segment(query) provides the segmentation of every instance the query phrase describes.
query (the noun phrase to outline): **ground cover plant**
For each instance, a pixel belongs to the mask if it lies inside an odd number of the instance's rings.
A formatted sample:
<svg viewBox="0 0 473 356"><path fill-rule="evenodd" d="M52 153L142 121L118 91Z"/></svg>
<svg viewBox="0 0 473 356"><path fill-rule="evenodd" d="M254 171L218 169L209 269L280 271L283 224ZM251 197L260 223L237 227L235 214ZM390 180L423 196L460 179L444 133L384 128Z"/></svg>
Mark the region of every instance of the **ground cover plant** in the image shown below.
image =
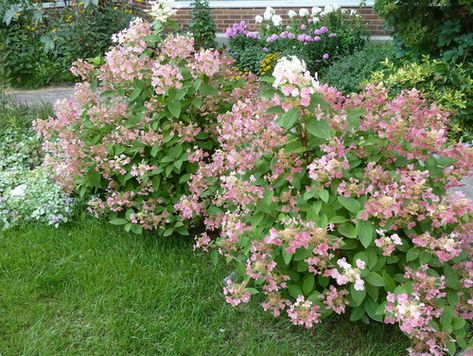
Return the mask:
<svg viewBox="0 0 473 356"><path fill-rule="evenodd" d="M319 72L335 60L362 48L368 40L368 30L361 16L354 11L349 13L334 5L327 5L324 9L317 7L310 9L300 9L298 13L289 9L287 22L270 7L266 8L263 16L259 15L254 18L259 27L258 31L250 31L246 22L242 21L233 25L227 29L226 34L229 38L228 52L236 59L238 67L244 71L250 71L257 74L272 72L272 65L268 69L268 64L276 63L264 57L276 55L280 56L289 55L295 55L304 60L312 73Z"/></svg>
<svg viewBox="0 0 473 356"><path fill-rule="evenodd" d="M73 81L74 77L70 74L69 69L73 61L79 58L91 58L102 54L112 43L112 35L127 26L131 18L130 9L124 2L101 1L99 5L96 1L76 2L65 1L65 6L59 4L57 8L46 9L42 7L42 2L23 0L13 2L2 0L0 4L0 61L1 71L10 86L35 87L40 87L51 83Z"/></svg>
<svg viewBox="0 0 473 356"><path fill-rule="evenodd" d="M212 247L233 264L237 270L224 289L227 301L234 306L249 302L253 294L264 309L276 316L286 313L293 324L311 328L328 315L350 313L350 320L377 321L398 325L411 339L410 355L455 353L472 345L468 331L471 317L471 249L473 204L461 195L447 196L447 187L454 185L473 168L473 150L461 144L451 147L445 146L447 114L434 104L429 105L417 91L403 91L392 100L383 86L369 86L361 94L345 97L333 88L319 85L298 58L281 59L274 69L273 90L264 89L264 98L255 97L236 104L231 112L219 117L220 148L209 163L204 160L191 182L192 195L181 199L188 209L183 211L183 218L204 215L207 231L198 237L195 246L207 250ZM211 235L215 232L220 236L212 243Z"/></svg>
<svg viewBox="0 0 473 356"><path fill-rule="evenodd" d="M118 43L106 53L103 62L90 63L79 60L71 70L86 81L77 86L72 98L56 105L55 118L37 121L36 128L46 140L44 148L47 154L45 165L54 171L56 179L68 193L75 192L89 200L89 211L98 216L104 216L113 224L124 225L125 230L140 233L144 229L152 229L165 236L175 233L188 234L187 226L177 218L175 211L181 195L187 192L187 179L196 171L198 158L208 156L216 144L213 133L217 115L229 110L234 102L251 93L251 77L241 79L231 65L233 61L216 50L202 49L194 51L194 37L163 33L166 18L175 11L158 3L150 11L156 19L153 25L136 18L129 27L116 35Z"/></svg>
<svg viewBox="0 0 473 356"><path fill-rule="evenodd" d="M67 196L60 186L54 183L50 173L41 166L43 155L41 149L41 141L32 128L32 121L40 117L46 118L51 112L51 108L45 107L29 108L23 105L17 105L9 103L2 103L0 111L0 230L31 221L40 222L56 226L67 221L73 212L73 198Z"/></svg>

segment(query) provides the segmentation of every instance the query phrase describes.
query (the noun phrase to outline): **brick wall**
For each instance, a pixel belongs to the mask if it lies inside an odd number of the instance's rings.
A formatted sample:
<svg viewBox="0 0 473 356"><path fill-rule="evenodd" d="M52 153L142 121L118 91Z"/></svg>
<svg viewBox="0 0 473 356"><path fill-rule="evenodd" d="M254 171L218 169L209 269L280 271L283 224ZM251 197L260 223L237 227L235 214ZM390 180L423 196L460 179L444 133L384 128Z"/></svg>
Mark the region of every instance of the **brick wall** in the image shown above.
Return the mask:
<svg viewBox="0 0 473 356"><path fill-rule="evenodd" d="M254 17L257 15L262 15L265 9L263 8L213 8L211 11L217 27L217 32L225 32L226 28L237 22L244 20L248 23L249 27L253 30L257 29L257 26L254 21ZM365 7L360 9L354 8L361 14L365 20L372 35L378 36L389 35L389 33L384 30L384 22L374 10L372 7ZM187 27L191 19L191 9L186 8L184 9L179 9L177 15L177 21ZM288 18L287 13L290 8L275 8L277 14L281 15L286 21ZM138 9L145 9L147 6L146 0L133 0ZM348 11L353 8L347 7ZM293 8L294 10L298 10L298 8Z"/></svg>

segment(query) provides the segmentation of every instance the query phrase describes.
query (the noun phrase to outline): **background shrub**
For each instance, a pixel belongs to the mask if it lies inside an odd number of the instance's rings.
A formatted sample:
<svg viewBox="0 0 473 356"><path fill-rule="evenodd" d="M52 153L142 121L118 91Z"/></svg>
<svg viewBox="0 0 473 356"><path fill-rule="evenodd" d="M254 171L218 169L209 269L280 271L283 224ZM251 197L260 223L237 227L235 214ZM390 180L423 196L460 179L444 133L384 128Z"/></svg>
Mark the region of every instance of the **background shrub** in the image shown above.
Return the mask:
<svg viewBox="0 0 473 356"><path fill-rule="evenodd" d="M196 48L215 48L215 35L216 29L214 21L210 11L208 1L206 0L194 0L192 4L192 19L189 25L189 29L192 33L194 38Z"/></svg>
<svg viewBox="0 0 473 356"><path fill-rule="evenodd" d="M95 7L91 2L87 6L74 2L64 8L52 10L44 10L40 4L29 1L14 3L3 1L0 5L0 17L2 21L0 28L0 64L2 71L10 85L17 86L40 87L52 82L59 82L72 81L73 78L69 71L72 62L78 58L91 58L102 54L112 43L112 35L126 26L131 18L130 10L119 2L106 1Z"/></svg>
<svg viewBox="0 0 473 356"><path fill-rule="evenodd" d="M340 91L347 94L354 92L359 92L362 88L362 83L366 82L371 77L371 73L382 67L382 62L388 59L393 59L394 55L394 51L390 45L368 44L362 49L340 59L331 65L321 76L321 81L331 86L335 87Z"/></svg>
<svg viewBox="0 0 473 356"><path fill-rule="evenodd" d="M472 0L376 0L375 9L385 20L386 25L394 29L393 38L394 44L397 49L398 56L410 56L417 58L427 54L437 57L442 56L444 60L458 62L468 61L472 54L473 48L473 5Z"/></svg>

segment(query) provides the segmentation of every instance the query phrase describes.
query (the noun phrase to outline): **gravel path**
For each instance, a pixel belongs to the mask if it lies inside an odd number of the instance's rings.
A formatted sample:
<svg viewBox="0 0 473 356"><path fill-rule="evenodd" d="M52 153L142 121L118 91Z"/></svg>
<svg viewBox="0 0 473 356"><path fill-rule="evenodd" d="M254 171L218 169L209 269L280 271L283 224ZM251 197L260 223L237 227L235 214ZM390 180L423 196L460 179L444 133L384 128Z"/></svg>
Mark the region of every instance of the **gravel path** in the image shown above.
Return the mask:
<svg viewBox="0 0 473 356"><path fill-rule="evenodd" d="M47 103L54 104L57 100L67 98L71 96L74 87L71 84L70 86L56 87L34 90L27 90L7 91L6 96L14 102L31 105ZM452 191L462 191L469 199L473 200L473 177L463 180L464 186L459 188L456 188Z"/></svg>
<svg viewBox="0 0 473 356"><path fill-rule="evenodd" d="M463 181L464 186L457 188L453 189L453 191L459 191L463 192L466 196L468 198L472 201L473 201L473 175L472 177L466 178Z"/></svg>
<svg viewBox="0 0 473 356"><path fill-rule="evenodd" d="M6 97L12 101L20 104L35 105L48 103L53 104L58 100L70 97L72 93L74 87L72 86L54 87L36 90L11 90L6 92Z"/></svg>

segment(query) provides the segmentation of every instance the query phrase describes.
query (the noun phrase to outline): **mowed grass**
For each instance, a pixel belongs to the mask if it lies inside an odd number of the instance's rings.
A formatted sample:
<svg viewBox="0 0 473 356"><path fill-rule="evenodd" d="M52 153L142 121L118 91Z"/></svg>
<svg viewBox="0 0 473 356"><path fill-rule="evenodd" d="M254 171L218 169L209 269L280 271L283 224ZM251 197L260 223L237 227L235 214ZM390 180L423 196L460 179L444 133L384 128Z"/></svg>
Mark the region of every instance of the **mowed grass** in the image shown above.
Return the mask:
<svg viewBox="0 0 473 356"><path fill-rule="evenodd" d="M120 228L89 219L56 229L39 225L29 226L1 233L0 242L0 355L126 355L306 355L399 355L405 352L407 341L394 327L380 324L368 326L351 322L345 317L334 317L310 331L291 325L286 317L277 319L264 312L256 301L235 309L225 303L221 291L223 278L232 271L222 263L216 267L211 264L207 254L192 251L192 240L180 238L157 239L152 236L136 236L125 233Z"/></svg>

